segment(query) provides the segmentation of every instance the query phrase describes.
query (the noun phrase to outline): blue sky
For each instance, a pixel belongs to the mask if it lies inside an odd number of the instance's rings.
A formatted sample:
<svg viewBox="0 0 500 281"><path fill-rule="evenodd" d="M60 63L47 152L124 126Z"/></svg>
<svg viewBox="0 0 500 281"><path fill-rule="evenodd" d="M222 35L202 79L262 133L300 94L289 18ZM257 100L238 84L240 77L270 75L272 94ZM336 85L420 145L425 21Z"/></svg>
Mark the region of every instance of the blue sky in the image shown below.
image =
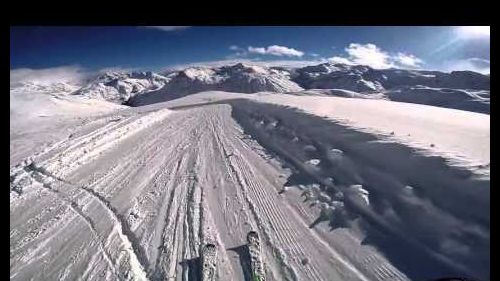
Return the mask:
<svg viewBox="0 0 500 281"><path fill-rule="evenodd" d="M114 27L10 27L10 68L42 69L66 66L75 66L88 70L98 70L106 68L126 68L150 70L158 70L168 67L194 63L231 60L282 61L302 62L307 61L328 61L369 65L377 68L398 67L445 70L471 70L489 73L490 48L489 28L481 27L267 27L263 26L255 27L133 27L118 26Z"/></svg>

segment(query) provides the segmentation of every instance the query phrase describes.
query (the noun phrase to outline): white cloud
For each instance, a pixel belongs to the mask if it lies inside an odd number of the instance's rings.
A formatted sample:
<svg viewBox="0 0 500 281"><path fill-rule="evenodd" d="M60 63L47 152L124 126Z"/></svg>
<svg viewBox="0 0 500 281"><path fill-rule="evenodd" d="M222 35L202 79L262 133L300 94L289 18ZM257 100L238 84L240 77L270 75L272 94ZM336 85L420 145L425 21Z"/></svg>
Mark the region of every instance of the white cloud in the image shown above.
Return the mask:
<svg viewBox="0 0 500 281"><path fill-rule="evenodd" d="M412 54L398 53L394 58L395 61L404 66L413 67L419 67L423 62L422 60Z"/></svg>
<svg viewBox="0 0 500 281"><path fill-rule="evenodd" d="M296 49L286 47L282 46L272 45L274 46L270 46L267 48L267 52L272 55L281 56L281 55L288 56L295 56L300 57L304 55L304 52L296 50Z"/></svg>
<svg viewBox="0 0 500 281"><path fill-rule="evenodd" d="M242 57L246 57L248 53L247 50L236 45L231 45L230 47L229 45L229 50L236 52L226 57L226 59L234 59Z"/></svg>
<svg viewBox="0 0 500 281"><path fill-rule="evenodd" d="M118 66L114 67L106 67L101 69L97 71L97 74L102 74L108 72L129 73L128 72L140 71L144 69L141 68L135 67L125 67Z"/></svg>
<svg viewBox="0 0 500 281"><path fill-rule="evenodd" d="M348 56L335 56L328 59L330 62L355 65L366 65L376 69L384 69L394 67L416 68L417 67L424 63L421 59L411 54L402 53L392 54L382 50L374 44L369 43L367 44L352 43L344 49Z"/></svg>
<svg viewBox="0 0 500 281"><path fill-rule="evenodd" d="M41 69L19 68L10 70L10 84L13 84L27 82L35 82L41 84L49 84L53 83L62 82L78 83L88 75L81 67L75 66L61 66L57 67Z"/></svg>
<svg viewBox="0 0 500 281"><path fill-rule="evenodd" d="M135 68L119 67L121 66L103 68L95 71L91 71L78 66L70 65L68 66L62 66L49 68L39 69L24 68L12 69L10 71L10 85L29 82L45 85L49 85L55 83L61 83L61 82L79 85L87 79L92 79L95 75L107 72L124 72L141 71L141 68Z"/></svg>
<svg viewBox="0 0 500 281"><path fill-rule="evenodd" d="M335 64L340 63L338 64L343 64L350 65L354 63L347 58L337 56L333 56L335 57L328 58L328 61Z"/></svg>
<svg viewBox="0 0 500 281"><path fill-rule="evenodd" d="M490 61L486 59L476 58L468 58L466 59L452 60L444 62L442 69L445 71L456 71L465 70L472 71L484 74L490 74Z"/></svg>
<svg viewBox="0 0 500 281"><path fill-rule="evenodd" d="M304 54L304 52L291 48L283 46L276 45L272 45L267 47L255 47L249 46L248 48L248 52L253 53L265 55L283 56L296 57L302 57Z"/></svg>
<svg viewBox="0 0 500 281"><path fill-rule="evenodd" d="M145 26L145 28L155 29L163 31L167 31L168 32L170 31L183 30L191 27L189 26Z"/></svg>
<svg viewBox="0 0 500 281"><path fill-rule="evenodd" d="M262 54L266 54L266 48L260 47L254 48L256 47L249 46L248 49L249 52L252 53Z"/></svg>
<svg viewBox="0 0 500 281"><path fill-rule="evenodd" d="M377 69L388 68L393 66L389 60L390 56L385 52L380 49L375 45L370 43L366 44L351 43L345 50L348 54L350 59L356 64L367 65Z"/></svg>

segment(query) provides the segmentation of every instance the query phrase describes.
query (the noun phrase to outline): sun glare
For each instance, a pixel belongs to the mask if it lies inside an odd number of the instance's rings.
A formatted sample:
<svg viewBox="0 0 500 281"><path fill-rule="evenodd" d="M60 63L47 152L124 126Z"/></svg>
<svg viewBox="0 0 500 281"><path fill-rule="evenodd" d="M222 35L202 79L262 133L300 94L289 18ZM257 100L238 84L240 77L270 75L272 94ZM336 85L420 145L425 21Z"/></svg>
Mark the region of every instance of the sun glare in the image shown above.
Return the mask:
<svg viewBox="0 0 500 281"><path fill-rule="evenodd" d="M464 26L456 28L460 37L471 38L489 38L490 36L490 27L488 26Z"/></svg>

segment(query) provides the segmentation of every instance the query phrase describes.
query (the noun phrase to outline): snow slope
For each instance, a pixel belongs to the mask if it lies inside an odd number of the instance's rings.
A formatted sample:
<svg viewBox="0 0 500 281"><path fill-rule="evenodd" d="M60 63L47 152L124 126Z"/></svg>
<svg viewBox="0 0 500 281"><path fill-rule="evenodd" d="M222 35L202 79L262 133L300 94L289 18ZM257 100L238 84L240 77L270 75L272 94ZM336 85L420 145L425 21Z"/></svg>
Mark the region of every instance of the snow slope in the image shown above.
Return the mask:
<svg viewBox="0 0 500 281"><path fill-rule="evenodd" d="M167 103L149 105L142 108L154 108L158 106L168 106L181 107L193 104L202 104L234 99L248 98L256 101L288 106L302 110L307 113L323 117L364 132L386 136L396 141L418 149L425 153L446 158L452 164L467 167L480 174L488 172L490 159L490 115L431 106L374 99L347 99L339 97L332 97L289 94L277 95L273 93L242 94L238 93L216 92L205 92L174 100ZM488 169L481 169L483 165Z"/></svg>
<svg viewBox="0 0 500 281"><path fill-rule="evenodd" d="M342 89L307 89L309 90L304 90L296 92L288 92L285 94L289 94L303 96L328 96L341 97L349 98L372 99L386 99L385 95L381 93L360 93L348 90Z"/></svg>
<svg viewBox="0 0 500 281"><path fill-rule="evenodd" d="M61 82L56 83L25 83L17 85L11 85L10 96L10 161L12 165L44 148L50 146L50 143L58 141L67 137L78 127L92 126L89 117L102 115L126 108L106 101L71 95L80 86Z"/></svg>
<svg viewBox="0 0 500 281"><path fill-rule="evenodd" d="M15 167L12 171L13 194L11 200L12 221L11 226L13 252L11 276L14 280L32 277L39 279L73 278L77 276L90 279L146 279L162 280L170 276L186 276L198 274L190 261L199 257L199 246L207 241L216 242L221 249L235 249L219 254L220 274L225 281L242 279L243 270L237 256L244 241L246 232L252 229L265 231L269 246L267 254L271 281L299 277L320 280L334 275L351 280L364 279L362 274L343 265L347 262L331 256L331 249L320 250L326 261L313 260L307 268L300 268L300 260L294 255L313 256L313 251L323 249L323 244L313 239L309 242L302 237L310 231L306 228L299 228L299 233L283 231L300 225L298 218L288 222L281 229L286 213L286 206L275 208L280 199L276 189L269 189L275 182L279 171L263 159L241 139L242 133L230 116L230 107L225 105L173 113L163 110L138 115L109 124L98 130L64 144L31 163ZM133 124L144 124L143 131L129 131ZM34 222L24 220L32 212L40 213ZM37 206L44 207L45 212L36 211ZM44 263L49 270L40 270ZM27 229L36 230L33 235ZM49 242L50 248L43 247ZM213 160L221 165L213 165Z"/></svg>
<svg viewBox="0 0 500 281"><path fill-rule="evenodd" d="M288 180L290 186L304 186L306 199L318 205L322 212L311 225L326 220L332 229L348 226L357 223L356 219L361 218L359 229L363 234L364 241L382 250L390 260L404 267L413 267L405 272L415 280L450 275L469 275L485 278L484 272L488 272L489 240L489 177L475 176L470 169L452 168L444 159L417 152L397 142L350 130L341 125L334 124L319 117L290 112L282 104L273 106L248 103L242 103L241 109L244 113L234 110L236 118L249 134L255 137L262 146L273 152L296 171ZM463 209L468 204L476 207ZM408 258L408 251L413 257Z"/></svg>
<svg viewBox="0 0 500 281"><path fill-rule="evenodd" d="M250 94L206 92L163 103L109 112L105 115L87 117L92 127L74 125L73 135L29 157L11 163L10 208L11 280L72 280L78 278L89 280L193 280L200 276L199 268L200 246L213 242L218 248L218 272L220 280L248 280L248 258L245 246L247 231L254 230L260 234L267 280L420 280L457 275L489 279L489 115L428 106L379 100L268 94Z"/></svg>
<svg viewBox="0 0 500 281"><path fill-rule="evenodd" d="M372 133L385 135L405 144L425 150L432 154L446 157L453 161L472 168L476 165L488 165L490 160L490 120L489 115L459 110L455 110L437 107L406 103L400 103L382 100L367 99L357 100L344 99L336 97L299 97L281 96L270 94L256 95L255 100L296 107L319 116L324 116L346 125Z"/></svg>

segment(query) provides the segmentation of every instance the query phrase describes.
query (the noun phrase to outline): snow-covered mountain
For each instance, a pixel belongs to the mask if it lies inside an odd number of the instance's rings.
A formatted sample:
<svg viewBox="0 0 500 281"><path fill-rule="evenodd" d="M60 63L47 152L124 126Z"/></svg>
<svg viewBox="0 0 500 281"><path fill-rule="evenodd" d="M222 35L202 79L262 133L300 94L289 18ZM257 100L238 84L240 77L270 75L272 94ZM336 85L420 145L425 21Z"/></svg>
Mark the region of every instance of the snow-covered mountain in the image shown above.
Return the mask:
<svg viewBox="0 0 500 281"><path fill-rule="evenodd" d="M336 96L358 98L376 98L402 102L422 104L485 113L490 113L490 76L468 71L455 71L448 73L436 71L393 69L376 70L367 66L324 63L319 65L290 70L291 79L307 90L296 94L302 95L310 93L317 95Z"/></svg>
<svg viewBox="0 0 500 281"><path fill-rule="evenodd" d="M386 69L380 70L361 65L349 65L325 63L314 66L309 66L290 70L290 79L309 91L304 91L298 94L312 93L317 95L336 96L360 98L377 98L410 103L415 103L485 113L490 113L490 76L468 71L454 71L450 73L422 70Z"/></svg>
<svg viewBox="0 0 500 281"><path fill-rule="evenodd" d="M92 98L103 99L117 103L124 103L134 96L140 94L159 89L167 83L169 79L153 72L133 72L129 73L119 72L107 72L100 75L93 79L86 85L73 94L86 96Z"/></svg>
<svg viewBox="0 0 500 281"><path fill-rule="evenodd" d="M136 96L131 98L128 104L136 106L169 100L204 91L216 90L232 92L248 93L263 92L275 92L280 93L303 90L296 83L290 80L289 73L278 69L274 69L261 66L256 66L239 63L234 65L210 68L208 67L193 67L171 73L167 76L171 79L162 89Z"/></svg>
<svg viewBox="0 0 500 281"><path fill-rule="evenodd" d="M211 67L205 66L190 67L182 70L175 70L159 74L152 72L107 72L90 79L78 90L73 89L73 94L133 106L138 106L171 100L203 91L220 91L244 93L269 92L280 93L292 93L296 95L315 95L338 96L352 98L376 98L411 103L416 103L485 113L489 113L490 76L468 71L456 71L449 73L436 71L395 69L374 69L368 66L325 63L318 65L294 68L286 67L269 67L238 63L233 65ZM69 90L62 85L50 85L56 90L60 88ZM43 87L31 84L30 88Z"/></svg>
<svg viewBox="0 0 500 281"><path fill-rule="evenodd" d="M308 89L315 88L327 89L332 88L337 88L360 92L367 92L371 91L378 92L402 86L415 86L419 85L437 88L469 89L482 90L490 90L490 80L489 76L469 71L455 71L447 73L436 71L396 69L386 69L380 70L361 65L350 65L325 63L319 65L300 68L293 70L292 79L304 88Z"/></svg>
<svg viewBox="0 0 500 281"><path fill-rule="evenodd" d="M380 75L373 77L375 73L373 71L370 67L360 65L354 66L350 66L342 64L337 64L325 63L314 66L308 66L298 69L292 70L292 80L296 82L304 88L309 89L319 88L320 89L328 89L332 88L343 89L358 92L375 92L385 90L381 83L384 79L384 77Z"/></svg>
<svg viewBox="0 0 500 281"><path fill-rule="evenodd" d="M389 100L403 102L422 104L457 109L482 113L490 113L490 94L489 90L452 89L450 88L435 88L418 85L416 86L406 86L396 87L386 92L385 95Z"/></svg>

